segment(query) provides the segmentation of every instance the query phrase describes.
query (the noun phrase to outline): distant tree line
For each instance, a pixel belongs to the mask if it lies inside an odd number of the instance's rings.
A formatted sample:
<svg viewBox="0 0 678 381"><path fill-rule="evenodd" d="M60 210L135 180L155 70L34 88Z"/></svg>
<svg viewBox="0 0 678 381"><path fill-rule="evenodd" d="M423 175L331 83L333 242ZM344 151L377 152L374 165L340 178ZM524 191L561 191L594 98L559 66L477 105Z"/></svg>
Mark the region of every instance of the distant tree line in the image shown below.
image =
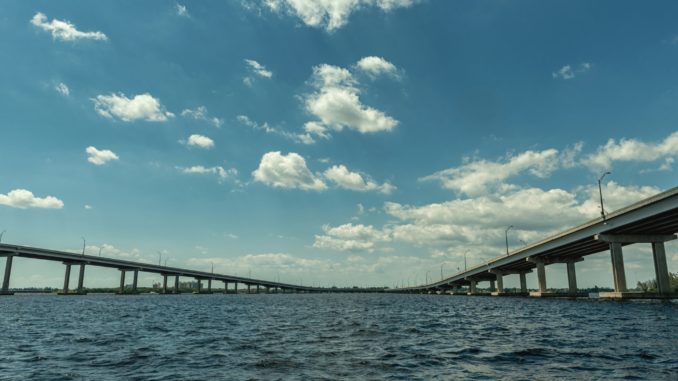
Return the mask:
<svg viewBox="0 0 678 381"><path fill-rule="evenodd" d="M657 283L656 279L653 279L645 281L637 281L637 288L645 292L650 292L657 291ZM670 272L669 275L670 289L674 292L678 292L678 273L674 273Z"/></svg>

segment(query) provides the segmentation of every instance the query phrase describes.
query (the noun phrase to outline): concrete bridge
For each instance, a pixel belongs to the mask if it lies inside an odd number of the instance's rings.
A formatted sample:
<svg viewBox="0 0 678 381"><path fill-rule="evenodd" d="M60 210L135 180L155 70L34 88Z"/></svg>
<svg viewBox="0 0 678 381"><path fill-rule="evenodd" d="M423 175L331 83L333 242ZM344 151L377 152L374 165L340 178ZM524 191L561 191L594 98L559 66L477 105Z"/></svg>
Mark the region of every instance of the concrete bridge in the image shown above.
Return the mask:
<svg viewBox="0 0 678 381"><path fill-rule="evenodd" d="M489 282L491 294L495 296L518 295L541 297L563 296L567 297L588 296L578 292L575 265L589 255L609 250L613 276L614 292L599 293L600 298L613 299L646 298L678 298L677 294L671 292L664 242L676 239L678 230L678 187L664 192L594 220L585 223L482 264L435 283L413 287L390 289L389 292L442 293L461 294L460 287L464 286L467 290L462 294L475 295L483 295L477 291L478 282ZM656 293L629 292L624 269L623 246L636 243L642 243L651 245L658 289ZM566 293L548 293L545 266L555 263L566 263L569 289ZM505 277L517 275L520 280L520 293L509 293L504 291L503 282ZM538 291L528 293L526 274L536 270Z"/></svg>
<svg viewBox="0 0 678 381"><path fill-rule="evenodd" d="M120 270L120 277L119 294L133 294L137 293L138 272L143 272L159 274L163 276L162 292L167 294L174 293L179 293L180 277L187 277L197 280L197 287L194 291L200 293L212 293L212 281L224 282L224 292L229 294L229 284L233 285L232 292L238 293L238 284L245 285L248 293L253 292L259 293L262 288L266 292L312 292L327 291L325 289L233 276L151 264L113 259L38 248L4 244L0 244L0 257L6 257L6 265L0 295L13 295L9 288L11 275L13 258L20 257L62 262L65 266L64 286L58 294L65 295L85 295L84 281L86 266L93 266L113 268ZM78 284L76 290L69 290L71 271L73 267L78 268ZM127 274L131 275L132 285L130 290L125 289ZM168 286L168 278L173 278L174 284ZM204 290L203 282L207 282Z"/></svg>

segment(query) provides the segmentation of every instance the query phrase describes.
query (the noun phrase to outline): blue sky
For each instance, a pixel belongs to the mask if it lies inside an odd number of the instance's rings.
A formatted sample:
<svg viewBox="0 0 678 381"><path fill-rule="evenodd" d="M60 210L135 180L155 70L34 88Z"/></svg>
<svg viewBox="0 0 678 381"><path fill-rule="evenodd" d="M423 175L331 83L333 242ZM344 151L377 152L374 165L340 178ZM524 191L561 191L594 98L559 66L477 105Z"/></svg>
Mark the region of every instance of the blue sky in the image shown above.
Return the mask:
<svg viewBox="0 0 678 381"><path fill-rule="evenodd" d="M678 153L678 31L675 2L654 2L649 6L626 1L512 2L385 0L327 1L293 0L245 1L151 1L123 4L109 1L22 2L0 2L0 113L2 120L0 183L0 229L4 242L78 251L86 237L87 253L155 262L160 254L172 265L255 277L322 285L379 285L412 284L463 267L464 251L471 266L503 253L505 227L514 224L509 243L515 248L599 215L596 178L609 169L604 188L609 211L675 186L674 162ZM63 271L62 264L17 259L12 286L59 286ZM612 284L608 255L602 252L578 264L580 286ZM628 283L654 277L649 246L626 249ZM118 275L112 270L91 269L86 284L92 286L114 286ZM565 286L564 265L549 268L550 286ZM678 245L667 244L670 270L678 271ZM150 274L141 280L148 284L157 278Z"/></svg>

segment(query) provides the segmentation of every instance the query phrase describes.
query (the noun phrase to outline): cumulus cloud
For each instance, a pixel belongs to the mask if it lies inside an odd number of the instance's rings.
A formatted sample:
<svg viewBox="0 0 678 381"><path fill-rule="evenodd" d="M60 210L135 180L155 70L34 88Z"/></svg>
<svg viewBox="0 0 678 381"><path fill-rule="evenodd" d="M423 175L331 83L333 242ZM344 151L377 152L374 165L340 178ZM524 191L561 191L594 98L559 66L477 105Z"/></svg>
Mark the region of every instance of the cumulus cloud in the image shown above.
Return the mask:
<svg viewBox="0 0 678 381"><path fill-rule="evenodd" d="M357 172L350 172L345 165L336 165L331 167L324 172L324 177L333 182L341 188L357 191L365 192L366 191L377 191L386 194L391 194L396 188L396 187L387 182L382 184L377 183L368 177L364 176Z"/></svg>
<svg viewBox="0 0 678 381"><path fill-rule="evenodd" d="M305 159L297 153L292 152L286 155L284 155L279 151L265 153L262 157L258 168L252 174L255 181L278 188L292 189L313 190L321 191L327 189L327 185L317 176L312 173L307 167Z"/></svg>
<svg viewBox="0 0 678 381"><path fill-rule="evenodd" d="M671 169L671 165L678 155L678 131L669 135L663 141L649 143L634 139L622 139L618 141L614 139L609 139L605 145L598 148L597 152L589 155L583 159L583 163L592 169L597 171L611 169L613 162L618 161L623 161L650 162L664 159L665 161L660 169L665 170Z"/></svg>
<svg viewBox="0 0 678 381"><path fill-rule="evenodd" d="M70 90L68 86L66 84L62 83L59 83L55 85L54 89L60 94L67 97L68 96L70 95Z"/></svg>
<svg viewBox="0 0 678 381"><path fill-rule="evenodd" d="M214 141L210 138L202 135L196 134L192 134L185 143L189 146L192 146L204 149L210 149L214 147Z"/></svg>
<svg viewBox="0 0 678 381"><path fill-rule="evenodd" d="M371 77L376 77L383 74L398 78L398 74L396 66L383 58L374 56L369 56L361 59L356 63L356 67L367 74Z"/></svg>
<svg viewBox="0 0 678 381"><path fill-rule="evenodd" d="M86 152L88 156L87 160L91 163L95 165L100 166L105 164L111 161L119 160L119 158L113 151L105 149L106 150L99 150L92 146L86 147Z"/></svg>
<svg viewBox="0 0 678 381"><path fill-rule="evenodd" d="M298 17L307 26L324 29L328 32L332 32L340 28L346 24L351 14L356 11L365 8L376 8L384 12L388 12L394 9L408 7L415 3L415 0L350 0L346 1L330 0L260 0L254 4L260 4L272 11L278 13L289 14ZM256 8L251 3L247 3L247 8Z"/></svg>
<svg viewBox="0 0 678 381"><path fill-rule="evenodd" d="M223 120L219 118L209 116L207 108L204 106L199 106L194 109L185 109L181 112L181 116L194 119L194 120L198 120L205 121L211 124L215 127L220 128L223 124Z"/></svg>
<svg viewBox="0 0 678 381"><path fill-rule="evenodd" d="M89 32L84 32L77 30L75 26L68 21L53 19L49 22L46 15L38 11L31 20L31 23L38 28L51 33L54 40L71 41L86 39L97 40L107 40L107 36L103 33L99 31Z"/></svg>
<svg viewBox="0 0 678 381"><path fill-rule="evenodd" d="M370 252L374 251L376 243L380 241L390 241L389 234L376 229L372 225L352 224L351 223L333 227L327 225L323 226L324 235L316 235L313 247L338 251L366 251Z"/></svg>
<svg viewBox="0 0 678 381"><path fill-rule="evenodd" d="M445 189L452 189L470 195L478 195L487 192L490 187L500 184L507 179L523 172L527 172L539 178L546 178L560 166L562 156L554 149L547 149L542 151L535 151L529 150L514 156L509 156L503 160L497 161L489 161L485 159L470 161L458 167L447 169L422 178L423 181L432 180L439 181ZM570 153L566 153L566 157L570 158Z"/></svg>
<svg viewBox="0 0 678 381"><path fill-rule="evenodd" d="M323 64L313 68L311 83L315 91L303 97L305 107L307 112L319 119L314 125L307 126L306 131L310 133L319 132L325 136L327 129L338 131L348 128L363 133L373 133L385 131L390 131L397 126L398 121L383 112L363 104L359 97L360 91L358 82L349 70L336 66Z"/></svg>
<svg viewBox="0 0 678 381"><path fill-rule="evenodd" d="M163 122L175 116L170 112L166 111L158 99L147 93L137 95L132 98L127 98L123 93L113 94L107 95L98 95L96 98L92 99L95 105L95 110L101 115L108 118L115 117L123 121L128 122L139 120L155 122Z"/></svg>
<svg viewBox="0 0 678 381"><path fill-rule="evenodd" d="M221 166L207 167L200 165L188 167L175 167L182 173L189 174L213 175L217 176L220 183L226 180L234 178L238 173L237 169L233 168L226 169Z"/></svg>
<svg viewBox="0 0 678 381"><path fill-rule="evenodd" d="M52 196L47 196L43 198L37 197L30 191L25 189L15 189L6 194L0 194L0 205L5 205L11 207L22 209L31 208L38 208L59 209L63 208L64 204L60 199Z"/></svg>
<svg viewBox="0 0 678 381"><path fill-rule="evenodd" d="M176 3L175 6L175 10L177 14L178 15L184 17L190 17L190 15L188 11L186 6L178 3Z"/></svg>
<svg viewBox="0 0 678 381"><path fill-rule="evenodd" d="M263 131L268 134L277 135L296 142L304 144L314 144L315 140L310 132L302 133L293 133L277 128L271 126L266 122L260 124L252 120L247 115L238 115L237 118L238 122L254 130ZM321 135L316 133L320 137L324 137Z"/></svg>
<svg viewBox="0 0 678 381"><path fill-rule="evenodd" d="M260 77L269 78L271 78L273 75L272 71L268 70L265 66L254 60L250 59L245 59L244 62L245 62L252 73Z"/></svg>
<svg viewBox="0 0 678 381"><path fill-rule="evenodd" d="M552 77L555 79L559 79L568 80L575 78L577 75L582 74L588 72L592 67L592 63L584 62L575 67L570 65L566 65L562 67L557 71L552 73Z"/></svg>

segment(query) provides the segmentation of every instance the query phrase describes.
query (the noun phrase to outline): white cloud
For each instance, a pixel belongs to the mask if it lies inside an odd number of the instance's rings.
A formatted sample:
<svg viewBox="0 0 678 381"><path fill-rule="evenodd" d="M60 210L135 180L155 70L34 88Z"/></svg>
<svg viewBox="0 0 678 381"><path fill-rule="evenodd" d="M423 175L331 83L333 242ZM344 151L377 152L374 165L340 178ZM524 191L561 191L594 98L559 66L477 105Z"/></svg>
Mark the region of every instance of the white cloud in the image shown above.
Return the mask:
<svg viewBox="0 0 678 381"><path fill-rule="evenodd" d="M207 174L216 175L220 183L226 180L234 178L238 173L237 169L233 168L225 169L222 166L206 167L199 165L189 167L176 167L176 169L185 174Z"/></svg>
<svg viewBox="0 0 678 381"><path fill-rule="evenodd" d="M58 93L64 96L69 96L70 94L70 90L68 86L66 84L62 83L58 83L54 88Z"/></svg>
<svg viewBox="0 0 678 381"><path fill-rule="evenodd" d="M35 197L31 191L23 189L15 189L6 194L0 194L0 205L5 205L11 207L22 209L31 208L43 208L60 209L64 207L64 202L55 197L49 196L43 198Z"/></svg>
<svg viewBox="0 0 678 381"><path fill-rule="evenodd" d="M178 3L176 3L175 6L175 8L177 15L184 17L190 17L190 15L188 11L186 6Z"/></svg>
<svg viewBox="0 0 678 381"><path fill-rule="evenodd" d="M193 146L205 149L210 149L214 147L214 141L210 138L202 135L196 134L191 134L186 144L189 146Z"/></svg>
<svg viewBox="0 0 678 381"><path fill-rule="evenodd" d="M31 20L31 24L45 31L50 32L54 40L73 41L82 39L103 40L107 40L107 36L103 33L98 31L92 32L84 32L77 30L75 26L68 21L53 19L48 22L45 14L38 12L33 17Z"/></svg>
<svg viewBox="0 0 678 381"><path fill-rule="evenodd" d="M120 93L119 94L99 95L96 98L92 99L95 104L95 110L101 115L108 118L116 117L123 121L128 122L138 120L142 120L154 122L163 122L175 116L173 113L167 112L161 104L159 100L147 93L137 95L132 98L127 98L124 94Z"/></svg>
<svg viewBox="0 0 678 381"><path fill-rule="evenodd" d="M357 62L356 67L367 74L371 77L376 77L382 74L389 75L398 78L397 67L388 61L383 58L374 56L369 56L361 59Z"/></svg>
<svg viewBox="0 0 678 381"><path fill-rule="evenodd" d="M274 134L293 141L304 144L314 144L315 142L310 132L302 134L297 134L282 130L271 126L266 122L259 124L251 120L248 116L242 115L238 115L237 120L242 124L253 129L254 130L263 131L269 134ZM322 135L316 134L320 137L324 137Z"/></svg>
<svg viewBox="0 0 678 381"><path fill-rule="evenodd" d="M85 204L84 207L84 209L89 210L91 210L93 207L91 205L87 204Z"/></svg>
<svg viewBox="0 0 678 381"><path fill-rule="evenodd" d="M560 79L567 80L575 78L578 74L582 74L588 72L592 67L592 63L585 62L580 64L576 67L572 67L571 65L566 65L561 68L557 71L552 73L552 77L555 79Z"/></svg>
<svg viewBox="0 0 678 381"><path fill-rule="evenodd" d="M336 165L331 167L324 172L324 177L329 180L337 184L341 188L357 191L377 191L386 194L391 194L396 187L387 182L383 184L379 184L375 182L368 177L364 178L360 173L349 171L345 165Z"/></svg>
<svg viewBox="0 0 678 381"><path fill-rule="evenodd" d="M370 225L367 226L360 224L355 225L350 223L334 227L327 225L323 226L324 235L316 235L313 247L341 251L366 251L371 252L375 250L375 246L377 242L390 240L389 234L376 229Z"/></svg>
<svg viewBox="0 0 678 381"><path fill-rule="evenodd" d="M597 171L611 169L613 161L626 161L649 162L664 159L665 161L660 168L663 170L669 170L676 156L678 156L678 131L666 137L663 141L655 143L648 143L633 139L622 139L617 142L615 139L609 139L607 143L603 146L599 147L596 153L589 155L583 159L583 163Z"/></svg>
<svg viewBox="0 0 678 381"><path fill-rule="evenodd" d="M458 167L444 170L425 177L420 180L439 180L444 188L456 190L469 195L475 195L486 193L489 187L498 185L507 179L526 171L539 178L546 178L559 167L562 157L556 149L547 149L542 151L535 151L529 150L514 156L509 156L504 160L493 162L485 159L468 162ZM565 156L571 160L569 151Z"/></svg>
<svg viewBox="0 0 678 381"><path fill-rule="evenodd" d="M251 59L245 59L244 61L248 66L251 71L259 77L270 78L273 76L273 73L269 70L263 65L256 61Z"/></svg>
<svg viewBox="0 0 678 381"><path fill-rule="evenodd" d="M313 67L313 75L310 81L316 91L303 97L306 110L311 114L317 117L320 121L313 125L313 129L317 130L320 122L324 128L340 131L346 128L355 130L361 133L372 133L392 130L399 123L395 119L376 109L363 105L359 98L360 91L357 86L358 82L348 70L335 66L325 64Z"/></svg>
<svg viewBox="0 0 678 381"><path fill-rule="evenodd" d="M140 249L135 248L129 251L120 249L110 244L105 243L99 246L95 245L86 245L86 253L89 255L98 255L100 252L102 257L113 258L118 258L128 260L144 262L149 262L148 259L142 257ZM78 250L77 252L82 252Z"/></svg>
<svg viewBox="0 0 678 381"><path fill-rule="evenodd" d="M375 7L385 12L398 8L408 7L414 4L415 0L262 0L261 3L270 10L277 13L285 13L293 15L299 18L307 26L324 29L328 32L332 32L346 24L350 15L359 9ZM247 4L247 8L253 8L252 4Z"/></svg>
<svg viewBox="0 0 678 381"><path fill-rule="evenodd" d="M87 160L91 163L98 166L104 165L110 161L119 160L119 157L115 153L110 150L99 150L92 146L86 147L86 152L88 156Z"/></svg>
<svg viewBox="0 0 678 381"><path fill-rule="evenodd" d="M254 180L274 187L290 189L315 190L321 191L327 189L326 185L319 177L315 175L307 168L305 159L298 154L292 152L286 155L282 154L278 151L265 153L262 157L258 168L252 173Z"/></svg>
<svg viewBox="0 0 678 381"><path fill-rule="evenodd" d="M204 106L199 106L195 109L185 109L181 112L181 116L191 118L196 120L200 120L205 121L211 124L215 127L220 128L223 124L223 120L219 118L215 117L210 117L207 108Z"/></svg>

